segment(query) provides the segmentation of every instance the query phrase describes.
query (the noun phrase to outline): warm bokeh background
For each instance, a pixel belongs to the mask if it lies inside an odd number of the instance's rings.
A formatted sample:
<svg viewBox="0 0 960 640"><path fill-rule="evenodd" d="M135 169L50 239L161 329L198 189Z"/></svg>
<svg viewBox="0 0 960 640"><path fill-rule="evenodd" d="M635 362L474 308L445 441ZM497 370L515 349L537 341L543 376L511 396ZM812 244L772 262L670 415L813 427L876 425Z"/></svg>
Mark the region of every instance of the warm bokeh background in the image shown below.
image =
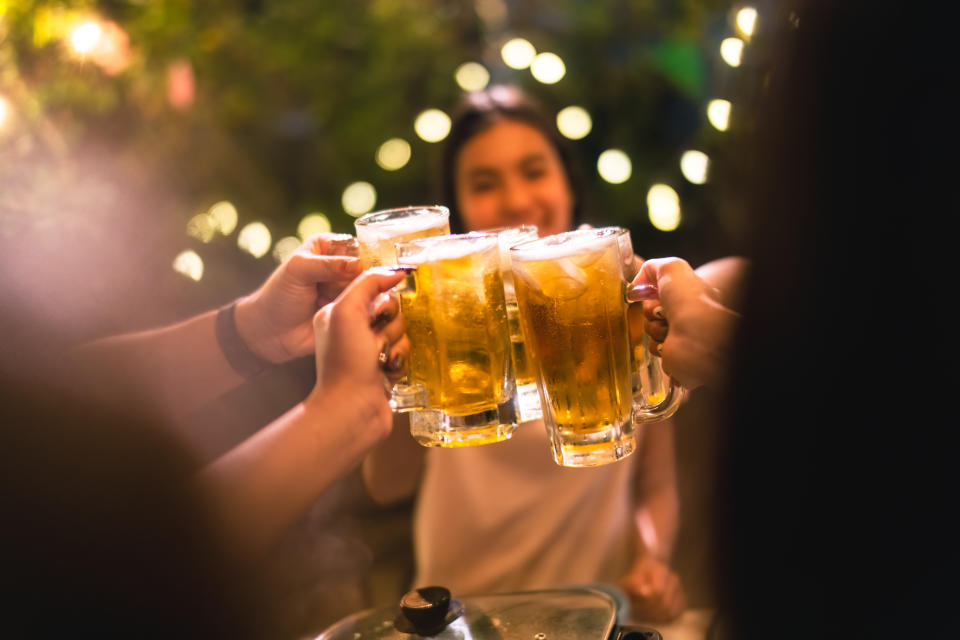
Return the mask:
<svg viewBox="0 0 960 640"><path fill-rule="evenodd" d="M0 237L4 312L44 319L62 343L167 322L226 302L257 286L301 235L322 229L352 233L354 216L375 209L436 201L435 164L444 132L441 112L438 131L416 125L424 110L450 111L462 91L492 83L518 83L556 114L575 105L589 116L589 127L572 134L587 182L589 223L630 227L637 251L646 256L680 255L697 264L737 248L732 199L719 195L713 171L730 153L727 127L732 89L743 79L756 12L730 0L387 0L269 1L112 0L107 1L0 0ZM389 512L358 504L357 478L351 478L319 504L307 533L290 543L341 582L289 581L291 591L311 592L327 609L302 616L316 626L390 594L389 580L371 586L366 577L376 555L405 542L409 504ZM209 457L270 420L311 388L309 361L272 372L185 426ZM405 579L403 561L397 561L397 583Z"/></svg>

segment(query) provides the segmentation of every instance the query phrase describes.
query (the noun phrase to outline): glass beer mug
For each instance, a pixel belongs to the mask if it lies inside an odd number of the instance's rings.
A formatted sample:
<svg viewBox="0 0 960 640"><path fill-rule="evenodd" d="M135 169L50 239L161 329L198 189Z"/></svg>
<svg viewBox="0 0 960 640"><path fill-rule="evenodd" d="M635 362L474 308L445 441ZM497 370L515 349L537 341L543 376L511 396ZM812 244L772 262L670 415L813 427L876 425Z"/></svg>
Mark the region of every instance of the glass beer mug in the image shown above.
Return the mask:
<svg viewBox="0 0 960 640"><path fill-rule="evenodd" d="M451 447L492 443L510 438L517 426L515 390L498 235L494 233L470 233L417 239L396 244L399 265L416 267L398 289L410 344L408 383L395 385L391 404L398 409L411 410L411 434L423 446Z"/></svg>
<svg viewBox="0 0 960 640"><path fill-rule="evenodd" d="M644 401L641 393L634 394L630 337L628 323L627 283L624 276L617 228L572 231L519 244L510 249L521 324L528 351L533 361L540 392L542 413L556 462L562 466L583 467L611 463L632 453L636 447L635 418Z"/></svg>
<svg viewBox="0 0 960 640"><path fill-rule="evenodd" d="M676 413L685 398L685 390L663 372L661 359L649 349L650 338L644 327L645 322L641 304L635 304L628 307L628 325L633 371L633 389L637 403L635 407L635 419L641 422L654 422L667 419ZM610 227L616 231L623 275L627 283L631 283L638 273L630 233L626 228Z"/></svg>
<svg viewBox="0 0 960 640"><path fill-rule="evenodd" d="M520 423L540 419L542 415L539 393L531 361L525 348L523 335L520 327L514 281L510 261L509 249L516 244L538 238L538 228L532 225L523 225L515 227L506 227L487 230L498 235L501 257L501 270L504 284L507 320L510 338L511 352L517 397L517 412Z"/></svg>
<svg viewBox="0 0 960 640"><path fill-rule="evenodd" d="M419 238L450 234L449 210L442 206L412 206L379 211L363 215L355 221L360 262L364 269L376 266L392 266L397 264L396 243Z"/></svg>

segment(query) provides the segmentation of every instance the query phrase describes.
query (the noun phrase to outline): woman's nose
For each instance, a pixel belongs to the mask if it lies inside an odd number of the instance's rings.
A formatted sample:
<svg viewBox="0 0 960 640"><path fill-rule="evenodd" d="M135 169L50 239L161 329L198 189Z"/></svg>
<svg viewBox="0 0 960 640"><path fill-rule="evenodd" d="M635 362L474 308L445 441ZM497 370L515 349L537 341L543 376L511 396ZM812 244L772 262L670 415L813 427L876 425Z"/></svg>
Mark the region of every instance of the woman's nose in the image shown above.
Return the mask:
<svg viewBox="0 0 960 640"><path fill-rule="evenodd" d="M531 207L533 199L529 188L519 180L509 180L505 185L503 197L503 205L504 213L509 215L513 218L521 218Z"/></svg>

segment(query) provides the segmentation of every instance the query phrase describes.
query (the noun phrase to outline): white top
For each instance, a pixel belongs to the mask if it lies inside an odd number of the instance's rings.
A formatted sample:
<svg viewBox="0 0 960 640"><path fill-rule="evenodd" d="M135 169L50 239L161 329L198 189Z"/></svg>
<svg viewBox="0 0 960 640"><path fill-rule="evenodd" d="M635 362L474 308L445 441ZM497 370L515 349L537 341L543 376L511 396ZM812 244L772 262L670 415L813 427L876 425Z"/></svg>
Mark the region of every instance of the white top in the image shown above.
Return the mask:
<svg viewBox="0 0 960 640"><path fill-rule="evenodd" d="M619 462L598 467L576 469L559 467L553 460L542 422L523 423L509 441L489 445L448 449L433 448L427 451L424 475L415 514L414 533L417 567L414 586L443 585L457 595L488 594L602 582L615 583L631 566L636 546L632 492L636 453Z"/></svg>

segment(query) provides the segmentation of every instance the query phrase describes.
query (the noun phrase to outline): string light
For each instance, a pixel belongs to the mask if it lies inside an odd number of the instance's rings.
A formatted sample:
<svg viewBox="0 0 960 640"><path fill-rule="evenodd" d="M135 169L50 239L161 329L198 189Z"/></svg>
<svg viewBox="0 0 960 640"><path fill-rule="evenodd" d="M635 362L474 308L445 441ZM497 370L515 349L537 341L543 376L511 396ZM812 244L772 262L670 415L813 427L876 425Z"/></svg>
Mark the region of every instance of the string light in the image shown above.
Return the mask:
<svg viewBox="0 0 960 640"><path fill-rule="evenodd" d="M376 202L376 191L370 183L362 181L357 181L346 187L342 195L342 205L345 212L352 216L359 216L372 210Z"/></svg>
<svg viewBox="0 0 960 640"><path fill-rule="evenodd" d="M737 12L735 20L738 28L743 35L748 38L753 35L755 28L758 14L756 9L752 7L744 7Z"/></svg>
<svg viewBox="0 0 960 640"><path fill-rule="evenodd" d="M249 253L257 258L264 256L270 249L272 242L272 238L269 229L261 222L252 222L243 227L239 232L237 241L239 248Z"/></svg>
<svg viewBox="0 0 960 640"><path fill-rule="evenodd" d="M204 243L208 243L212 241L217 231L215 221L208 213L204 212L193 216L188 222L186 228L187 235Z"/></svg>
<svg viewBox="0 0 960 640"><path fill-rule="evenodd" d="M438 142L444 139L449 133L451 126L451 121L448 115L439 109L427 109L419 114L416 119L414 124L414 128L418 136L426 142Z"/></svg>
<svg viewBox="0 0 960 640"><path fill-rule="evenodd" d="M327 216L319 212L314 212L303 217L297 227L297 233L301 240L305 240L309 237L321 233L327 233L331 231L331 224Z"/></svg>
<svg viewBox="0 0 960 640"><path fill-rule="evenodd" d="M536 49L530 42L522 38L514 38L504 44L501 50L501 55L504 62L508 67L520 70L529 67L533 61L536 55Z"/></svg>
<svg viewBox="0 0 960 640"><path fill-rule="evenodd" d="M707 116L710 123L719 131L726 131L729 127L729 121L732 105L728 100L720 99L716 99L708 102L707 112Z"/></svg>
<svg viewBox="0 0 960 640"><path fill-rule="evenodd" d="M299 248L301 242L299 238L292 236L287 236L277 241L274 247L272 254L277 263L282 263Z"/></svg>
<svg viewBox="0 0 960 640"><path fill-rule="evenodd" d="M204 264L200 256L192 250L185 250L176 256L173 262L173 269L177 272L195 281L199 281L203 277Z"/></svg>
<svg viewBox="0 0 960 640"><path fill-rule="evenodd" d="M490 78L490 74L484 66L475 62L466 62L459 66L455 72L455 79L459 87L465 91L479 91L485 88L489 82Z"/></svg>
<svg viewBox="0 0 960 640"><path fill-rule="evenodd" d="M597 166L598 172L605 181L614 184L620 184L626 182L630 177L632 173L632 163L626 153L621 150L615 149L610 149L601 153L598 159Z"/></svg>
<svg viewBox="0 0 960 640"><path fill-rule="evenodd" d="M393 138L386 141L379 147L375 158L378 165L385 170L392 171L398 170L405 166L409 161L411 156L411 149L410 145L406 140L399 138Z"/></svg>
<svg viewBox="0 0 960 640"><path fill-rule="evenodd" d="M729 65L733 67L738 67L741 63L744 44L743 40L733 37L724 39L721 43L720 50L722 59Z"/></svg>
<svg viewBox="0 0 960 640"><path fill-rule="evenodd" d="M208 212L210 217L213 221L216 230L224 235L230 235L235 229L238 222L238 215L236 207L230 201L219 201L211 206Z"/></svg>
<svg viewBox="0 0 960 640"><path fill-rule="evenodd" d="M690 150L683 153L680 162L681 171L686 179L693 184L706 184L709 165L709 158L705 153L695 150Z"/></svg>
<svg viewBox="0 0 960 640"><path fill-rule="evenodd" d="M564 77L566 70L564 62L558 55L548 52L537 54L530 66L531 72L534 78L538 81L544 84L555 84Z"/></svg>
<svg viewBox="0 0 960 640"><path fill-rule="evenodd" d="M654 184L650 189L647 196L648 216L651 223L654 227L662 231L671 231L676 229L680 222L680 214L679 197L675 190L666 184Z"/></svg>
<svg viewBox="0 0 960 640"><path fill-rule="evenodd" d="M581 107L577 106L568 106L560 111L557 116L557 126L561 134L570 139L577 140L581 139L588 135L592 129L592 120L589 113Z"/></svg>
<svg viewBox="0 0 960 640"><path fill-rule="evenodd" d="M0 130L2 130L10 118L11 109L7 100L0 94Z"/></svg>
<svg viewBox="0 0 960 640"><path fill-rule="evenodd" d="M70 35L70 44L74 52L82 56L90 53L95 49L103 34L103 29L96 21L85 21L74 27Z"/></svg>

